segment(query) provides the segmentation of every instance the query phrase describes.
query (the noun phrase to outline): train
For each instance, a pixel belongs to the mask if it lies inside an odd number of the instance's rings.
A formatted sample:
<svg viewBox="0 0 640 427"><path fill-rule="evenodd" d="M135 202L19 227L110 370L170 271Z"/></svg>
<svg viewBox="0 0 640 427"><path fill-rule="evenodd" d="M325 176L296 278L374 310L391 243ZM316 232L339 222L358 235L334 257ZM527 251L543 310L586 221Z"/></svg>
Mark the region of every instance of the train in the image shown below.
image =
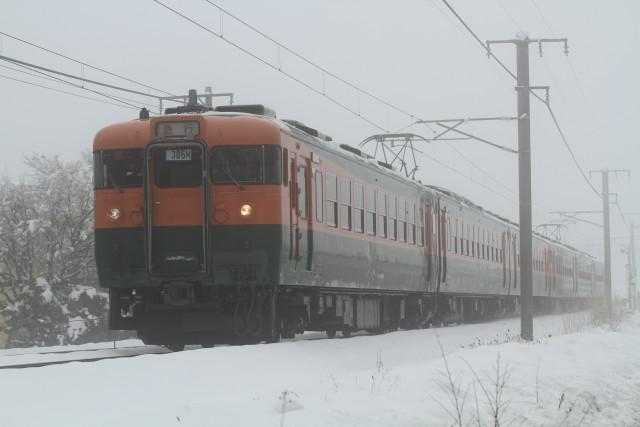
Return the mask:
<svg viewBox="0 0 640 427"><path fill-rule="evenodd" d="M204 345L273 342L307 331L325 331L329 337L361 331L376 333L402 328L408 329L453 322L471 322L519 312L519 226L449 190L405 178L388 165L351 146L334 142L330 137L298 121L278 119L274 111L260 104L207 107L198 104L192 92L189 103L152 117L144 108L137 119L109 126L97 132L93 145L94 177L95 257L100 286L109 291L109 328L133 331L146 343L179 349L188 344ZM535 312L577 309L604 295L603 265L592 256L565 244L535 233L533 241L533 291Z"/></svg>

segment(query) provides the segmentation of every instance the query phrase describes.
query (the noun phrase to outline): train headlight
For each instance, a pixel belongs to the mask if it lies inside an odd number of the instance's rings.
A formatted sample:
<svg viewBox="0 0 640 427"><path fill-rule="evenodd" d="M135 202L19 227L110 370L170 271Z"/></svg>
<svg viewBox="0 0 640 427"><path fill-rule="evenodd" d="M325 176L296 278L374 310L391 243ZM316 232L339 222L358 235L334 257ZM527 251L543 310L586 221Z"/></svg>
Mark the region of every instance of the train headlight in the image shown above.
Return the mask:
<svg viewBox="0 0 640 427"><path fill-rule="evenodd" d="M240 212L241 216L246 217L250 216L252 212L252 209L251 205L247 204L243 204L240 209Z"/></svg>
<svg viewBox="0 0 640 427"><path fill-rule="evenodd" d="M110 220L115 221L116 221L121 217L121 213L120 209L116 208L112 208L107 212L107 216Z"/></svg>

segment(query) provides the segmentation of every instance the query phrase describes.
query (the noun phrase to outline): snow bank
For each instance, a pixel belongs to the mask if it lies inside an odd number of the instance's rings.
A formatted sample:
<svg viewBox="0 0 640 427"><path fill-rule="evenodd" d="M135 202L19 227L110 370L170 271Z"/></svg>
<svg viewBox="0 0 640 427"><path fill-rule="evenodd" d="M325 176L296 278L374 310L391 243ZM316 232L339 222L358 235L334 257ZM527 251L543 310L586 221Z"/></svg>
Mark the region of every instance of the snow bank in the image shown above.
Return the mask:
<svg viewBox="0 0 640 427"><path fill-rule="evenodd" d="M512 372L503 394L510 403L503 418L503 425L608 425L631 426L640 424L640 315L627 319L616 332L596 327L563 336L567 326L566 316L552 316L535 319L537 342L525 343L514 340L520 320L512 319L491 323L329 340L305 340L252 346L224 347L81 364L77 363L32 369L0 371L0 426L35 426L50 425L83 426L176 425L199 426L442 426L452 425L448 396L436 383L443 378L444 365L435 333L439 336L453 375L467 393L464 423L478 425L472 420L476 412L472 385L475 380L470 365L487 387L499 353L502 367ZM490 424L484 398L479 393L478 408L484 425Z"/></svg>

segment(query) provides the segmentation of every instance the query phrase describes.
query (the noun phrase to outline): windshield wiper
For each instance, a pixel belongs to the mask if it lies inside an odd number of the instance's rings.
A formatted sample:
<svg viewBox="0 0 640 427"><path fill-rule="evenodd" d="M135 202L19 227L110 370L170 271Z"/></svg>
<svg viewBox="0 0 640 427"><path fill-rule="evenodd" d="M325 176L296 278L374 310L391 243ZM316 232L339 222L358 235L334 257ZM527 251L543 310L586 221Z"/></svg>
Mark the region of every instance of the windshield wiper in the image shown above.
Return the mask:
<svg viewBox="0 0 640 427"><path fill-rule="evenodd" d="M119 193L123 193L123 192L122 188L118 185L113 177L110 172L107 172L107 177L108 181L110 181L113 186Z"/></svg>
<svg viewBox="0 0 640 427"><path fill-rule="evenodd" d="M225 167L223 167L223 171L231 180L238 188L238 189L242 191L245 189L244 188L231 173L227 162L225 162Z"/></svg>

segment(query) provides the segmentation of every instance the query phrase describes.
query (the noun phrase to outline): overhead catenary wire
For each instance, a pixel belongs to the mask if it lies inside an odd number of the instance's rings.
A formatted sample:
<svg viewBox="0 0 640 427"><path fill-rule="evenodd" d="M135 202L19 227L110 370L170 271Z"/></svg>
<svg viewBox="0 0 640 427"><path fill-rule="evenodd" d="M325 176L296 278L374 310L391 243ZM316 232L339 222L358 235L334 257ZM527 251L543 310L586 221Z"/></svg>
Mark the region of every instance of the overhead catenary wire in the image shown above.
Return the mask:
<svg viewBox="0 0 640 427"><path fill-rule="evenodd" d="M630 229L623 212L618 202L616 200L615 204L620 215L624 225L628 232Z"/></svg>
<svg viewBox="0 0 640 427"><path fill-rule="evenodd" d="M470 176L458 170L434 157L428 155L422 152L417 152L422 156L447 169L477 185L482 187L492 193L517 206L517 203L511 198L480 182L475 180Z"/></svg>
<svg viewBox="0 0 640 427"><path fill-rule="evenodd" d="M73 58L43 46L8 33L0 31L0 34L20 42L57 56L76 63L88 68L95 70L137 85L171 96L175 96L174 94L138 81L99 67L92 65L80 60Z"/></svg>
<svg viewBox="0 0 640 427"><path fill-rule="evenodd" d="M573 151L569 144L561 127L560 126L555 114L549 103L545 103L551 117L559 134L573 161L575 165L586 182L591 190L599 197L601 197L600 193L591 182L588 178L584 170L577 160Z"/></svg>
<svg viewBox="0 0 640 427"><path fill-rule="evenodd" d="M31 70L35 72L26 71L25 69L21 69L15 68L0 64L0 67L19 73L35 77L56 83L60 83L74 87L77 87L77 85L49 75L43 72L40 72L36 70ZM113 95L112 98L116 98L120 100L128 101L155 108L157 106L153 104L142 102L129 98L118 96ZM31 69L24 66L20 66L29 70ZM81 89L86 90L86 87Z"/></svg>
<svg viewBox="0 0 640 427"><path fill-rule="evenodd" d="M537 11L543 22L552 35L555 35L555 33L548 21L544 15L536 0L531 0L532 3Z"/></svg>
<svg viewBox="0 0 640 427"><path fill-rule="evenodd" d="M262 63L315 93L323 97L348 112L356 116L381 131L388 132L387 129L381 126L371 119L364 116L357 111L336 99L330 96L290 73L280 68L229 39L222 34L215 31L201 23L162 2L158 0L151 0L174 14L189 22L210 34L216 37Z"/></svg>
<svg viewBox="0 0 640 427"><path fill-rule="evenodd" d="M204 0L205 2L218 9L220 12L225 14L261 36L285 51L329 76L376 101L402 114L415 119L420 119L416 115L382 98L334 73L303 55L285 45L246 21L222 7L218 4L210 0Z"/></svg>
<svg viewBox="0 0 640 427"><path fill-rule="evenodd" d="M101 103L115 106L123 108L133 109L137 110L140 108L126 105L120 103L116 103L107 101L100 99L90 97L62 90L31 82L4 75L0 75L0 78L2 78L14 81L33 86L52 91L64 94L97 102Z"/></svg>
<svg viewBox="0 0 640 427"><path fill-rule="evenodd" d="M112 100L135 108L140 110L140 104L137 105L125 100L121 99L116 96L112 95L89 88L79 84L70 82L61 78L53 76L42 71L39 71L47 68L33 65L27 65L23 61L9 61L21 67L22 67L43 75L60 82L77 88L83 90L99 95ZM66 73L58 73L63 75ZM2 59L1 55L0 59Z"/></svg>
<svg viewBox="0 0 640 427"><path fill-rule="evenodd" d="M0 55L0 59L17 65L21 65L62 76L108 88L142 96L157 98L157 95L147 93L131 89L94 80L68 73L24 61L2 55Z"/></svg>

